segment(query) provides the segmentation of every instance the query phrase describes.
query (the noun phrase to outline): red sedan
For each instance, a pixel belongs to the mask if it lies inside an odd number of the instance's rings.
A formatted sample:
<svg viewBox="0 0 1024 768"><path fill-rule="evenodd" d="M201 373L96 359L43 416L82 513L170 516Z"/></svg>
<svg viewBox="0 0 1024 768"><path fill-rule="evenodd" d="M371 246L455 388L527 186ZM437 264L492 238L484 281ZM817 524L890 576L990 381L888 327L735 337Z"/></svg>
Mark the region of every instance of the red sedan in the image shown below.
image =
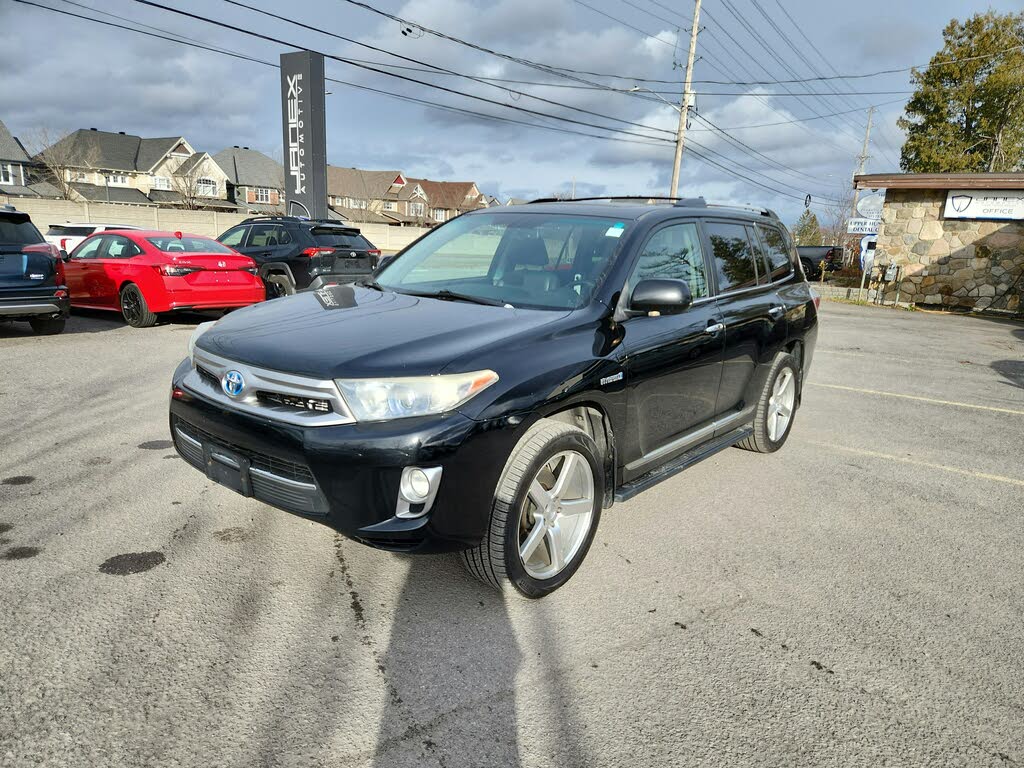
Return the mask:
<svg viewBox="0 0 1024 768"><path fill-rule="evenodd" d="M156 324L158 314L178 310L235 308L259 302L265 298L265 289L253 260L210 238L176 232L123 230L99 232L83 240L67 258L66 274L72 307L120 311L128 324L134 327L147 327Z"/></svg>

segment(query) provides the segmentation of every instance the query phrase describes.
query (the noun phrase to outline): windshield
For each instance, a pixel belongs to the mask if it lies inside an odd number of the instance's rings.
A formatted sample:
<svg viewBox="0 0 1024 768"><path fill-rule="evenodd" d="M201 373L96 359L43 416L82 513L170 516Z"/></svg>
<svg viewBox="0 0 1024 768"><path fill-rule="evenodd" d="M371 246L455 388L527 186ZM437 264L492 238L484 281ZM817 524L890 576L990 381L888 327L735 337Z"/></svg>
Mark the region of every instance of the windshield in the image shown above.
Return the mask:
<svg viewBox="0 0 1024 768"><path fill-rule="evenodd" d="M199 237L186 236L179 238L172 236L165 237L148 237L147 241L159 250L166 253L175 253L232 254L233 250L212 239Z"/></svg>
<svg viewBox="0 0 1024 768"><path fill-rule="evenodd" d="M464 216L434 231L413 245L376 277L378 285L400 292L429 295L447 292L490 302L545 309L575 309L587 303L602 280L630 223L602 217L539 213L495 213Z"/></svg>

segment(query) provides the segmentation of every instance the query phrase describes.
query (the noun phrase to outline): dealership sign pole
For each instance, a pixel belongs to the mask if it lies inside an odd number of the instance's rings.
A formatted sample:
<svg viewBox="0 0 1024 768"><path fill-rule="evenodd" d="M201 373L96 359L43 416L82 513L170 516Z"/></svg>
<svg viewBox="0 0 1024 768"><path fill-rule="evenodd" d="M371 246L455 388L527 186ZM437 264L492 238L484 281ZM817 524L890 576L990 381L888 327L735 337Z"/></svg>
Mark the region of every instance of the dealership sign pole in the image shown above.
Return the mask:
<svg viewBox="0 0 1024 768"><path fill-rule="evenodd" d="M285 214L318 219L328 219L326 166L325 87L323 54L306 51L281 54L280 59L285 179Z"/></svg>

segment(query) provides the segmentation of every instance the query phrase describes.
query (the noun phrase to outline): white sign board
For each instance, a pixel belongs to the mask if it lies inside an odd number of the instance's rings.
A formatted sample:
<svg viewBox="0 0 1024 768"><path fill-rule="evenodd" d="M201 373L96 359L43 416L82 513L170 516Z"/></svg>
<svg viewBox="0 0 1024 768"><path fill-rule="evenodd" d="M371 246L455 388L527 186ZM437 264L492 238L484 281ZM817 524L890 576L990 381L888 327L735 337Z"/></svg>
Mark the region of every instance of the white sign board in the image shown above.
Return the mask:
<svg viewBox="0 0 1024 768"><path fill-rule="evenodd" d="M884 202L884 194L873 193L859 198L856 205L856 209L860 216L868 219L877 220L881 219Z"/></svg>
<svg viewBox="0 0 1024 768"><path fill-rule="evenodd" d="M1024 190L948 190L944 212L945 219L984 219L1007 220L1024 220Z"/></svg>
<svg viewBox="0 0 1024 768"><path fill-rule="evenodd" d="M876 243L876 237L874 234L863 237L860 243L860 264L863 272L870 272L873 267L874 256Z"/></svg>
<svg viewBox="0 0 1024 768"><path fill-rule="evenodd" d="M848 234L876 234L879 226L879 221L874 219L864 218L849 218L847 224L847 230Z"/></svg>

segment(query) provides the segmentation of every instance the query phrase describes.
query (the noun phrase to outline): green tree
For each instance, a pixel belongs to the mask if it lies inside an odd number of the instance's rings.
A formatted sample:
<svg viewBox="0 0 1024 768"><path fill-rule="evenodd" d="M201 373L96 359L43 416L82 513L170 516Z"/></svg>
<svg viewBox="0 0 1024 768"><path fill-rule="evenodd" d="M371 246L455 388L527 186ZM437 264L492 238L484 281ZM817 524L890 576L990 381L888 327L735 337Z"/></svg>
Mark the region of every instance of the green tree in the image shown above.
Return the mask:
<svg viewBox="0 0 1024 768"><path fill-rule="evenodd" d="M803 246L814 245L821 245L822 241L822 237L819 222L815 213L809 210L805 210L799 218L793 231L793 235L797 245Z"/></svg>
<svg viewBox="0 0 1024 768"><path fill-rule="evenodd" d="M898 124L908 133L901 154L901 168L908 172L1007 172L1024 168L1024 13L1002 15L989 11L963 21L953 20L944 29L944 45L924 70L913 69L911 78L916 88Z"/></svg>

